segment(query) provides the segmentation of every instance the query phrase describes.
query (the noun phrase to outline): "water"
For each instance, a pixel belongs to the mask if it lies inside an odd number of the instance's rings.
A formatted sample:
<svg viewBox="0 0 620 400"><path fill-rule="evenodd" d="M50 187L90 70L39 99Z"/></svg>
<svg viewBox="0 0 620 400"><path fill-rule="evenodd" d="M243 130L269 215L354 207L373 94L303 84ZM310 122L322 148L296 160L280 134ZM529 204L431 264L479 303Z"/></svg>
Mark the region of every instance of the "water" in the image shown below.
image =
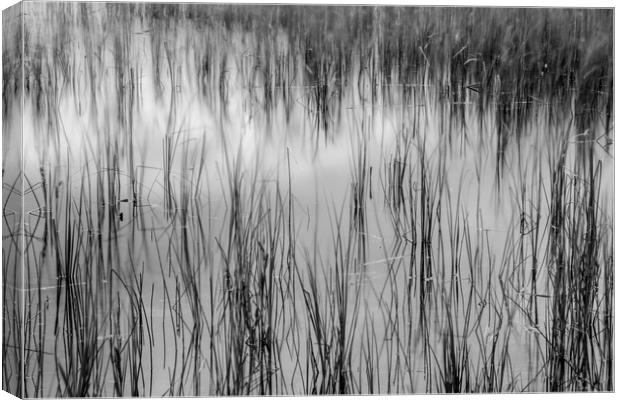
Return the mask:
<svg viewBox="0 0 620 400"><path fill-rule="evenodd" d="M431 63L419 64L403 84L403 66L380 67L377 40L352 49L346 61L313 48L285 25L226 23L225 7L192 17L183 6L157 8L49 3L26 5L28 83L20 127L18 101L4 114L4 227L24 230L24 234L3 235L4 279L17 277L10 295L25 302L25 385L18 389L18 373L2 375L4 387L31 396L67 396L360 393L413 393L455 391L553 391L556 318L560 293L558 250L575 261L567 286L584 281L578 266L597 265L591 300L569 299L565 342L575 344L580 314L590 312L600 344L612 337L602 309L611 291L605 286L614 265L610 255L613 156L612 133L603 119L573 119L579 96L562 104L552 92L545 98L514 98L507 117L500 84L491 96L473 89L474 75L465 75L459 89L449 86ZM601 345L588 356L595 373L578 379L584 387L568 386L582 370L570 365L560 376L567 389L608 390L611 384L603 378L610 350ZM20 352L4 347L4 370L14 371ZM565 226L557 235L554 202L563 203ZM4 299L5 323L18 313L9 297ZM10 190L23 165L22 197ZM588 239L588 228L595 208L596 241ZM324 40L338 31L308 29ZM19 274L18 246L24 246L23 275ZM230 13L276 13L277 7ZM566 179L568 189L558 189L558 173ZM21 134L24 164L16 149ZM23 206L24 225L14 213ZM5 343L16 339L5 329ZM599 167L588 169L583 157Z"/></svg>

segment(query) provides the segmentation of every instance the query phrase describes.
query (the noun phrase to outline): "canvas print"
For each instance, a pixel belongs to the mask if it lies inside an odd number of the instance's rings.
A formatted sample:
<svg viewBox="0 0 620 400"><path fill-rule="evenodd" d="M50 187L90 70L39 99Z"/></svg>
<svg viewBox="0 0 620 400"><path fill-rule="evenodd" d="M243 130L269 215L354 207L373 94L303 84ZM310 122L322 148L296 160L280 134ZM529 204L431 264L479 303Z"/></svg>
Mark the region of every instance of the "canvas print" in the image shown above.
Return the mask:
<svg viewBox="0 0 620 400"><path fill-rule="evenodd" d="M118 397L614 391L613 214L614 189L613 9L219 4L184 3L24 1L2 11L2 389L19 397Z"/></svg>

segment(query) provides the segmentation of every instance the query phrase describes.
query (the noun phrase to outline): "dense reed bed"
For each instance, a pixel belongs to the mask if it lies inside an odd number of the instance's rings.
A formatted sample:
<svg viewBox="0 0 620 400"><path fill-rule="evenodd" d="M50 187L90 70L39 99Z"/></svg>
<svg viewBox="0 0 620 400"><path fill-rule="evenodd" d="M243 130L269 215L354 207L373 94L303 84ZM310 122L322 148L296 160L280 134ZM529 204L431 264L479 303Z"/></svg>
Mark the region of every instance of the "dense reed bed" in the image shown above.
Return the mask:
<svg viewBox="0 0 620 400"><path fill-rule="evenodd" d="M3 389L22 397L157 396L553 391L613 391L614 318L613 201L613 14L611 10L273 6L58 3L23 3L3 13Z"/></svg>

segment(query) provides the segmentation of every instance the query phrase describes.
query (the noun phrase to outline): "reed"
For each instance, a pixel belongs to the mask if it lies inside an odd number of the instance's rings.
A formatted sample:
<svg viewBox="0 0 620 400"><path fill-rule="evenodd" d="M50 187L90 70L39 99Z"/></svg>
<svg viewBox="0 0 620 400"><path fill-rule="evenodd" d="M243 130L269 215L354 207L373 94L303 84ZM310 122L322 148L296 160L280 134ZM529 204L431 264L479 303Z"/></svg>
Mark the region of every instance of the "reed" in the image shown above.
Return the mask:
<svg viewBox="0 0 620 400"><path fill-rule="evenodd" d="M3 151L13 164L3 164L3 388L21 396L89 396L346 394L432 392L613 391L613 215L607 181L613 156L613 20L611 10L197 5L33 3L3 19L3 51ZM12 145L27 141L34 143L16 163Z"/></svg>

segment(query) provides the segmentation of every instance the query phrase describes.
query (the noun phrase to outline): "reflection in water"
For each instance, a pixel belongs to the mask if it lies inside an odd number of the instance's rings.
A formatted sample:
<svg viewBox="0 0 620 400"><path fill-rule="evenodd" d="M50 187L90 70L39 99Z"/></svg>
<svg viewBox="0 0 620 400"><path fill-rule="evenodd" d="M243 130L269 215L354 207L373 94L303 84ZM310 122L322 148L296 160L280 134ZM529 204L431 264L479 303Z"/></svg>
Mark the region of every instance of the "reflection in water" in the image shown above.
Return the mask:
<svg viewBox="0 0 620 400"><path fill-rule="evenodd" d="M3 388L21 396L119 396L613 390L612 213L613 137L611 51L612 12L607 10L248 6L78 3L28 3L4 13L3 257ZM23 156L16 150L23 139Z"/></svg>

